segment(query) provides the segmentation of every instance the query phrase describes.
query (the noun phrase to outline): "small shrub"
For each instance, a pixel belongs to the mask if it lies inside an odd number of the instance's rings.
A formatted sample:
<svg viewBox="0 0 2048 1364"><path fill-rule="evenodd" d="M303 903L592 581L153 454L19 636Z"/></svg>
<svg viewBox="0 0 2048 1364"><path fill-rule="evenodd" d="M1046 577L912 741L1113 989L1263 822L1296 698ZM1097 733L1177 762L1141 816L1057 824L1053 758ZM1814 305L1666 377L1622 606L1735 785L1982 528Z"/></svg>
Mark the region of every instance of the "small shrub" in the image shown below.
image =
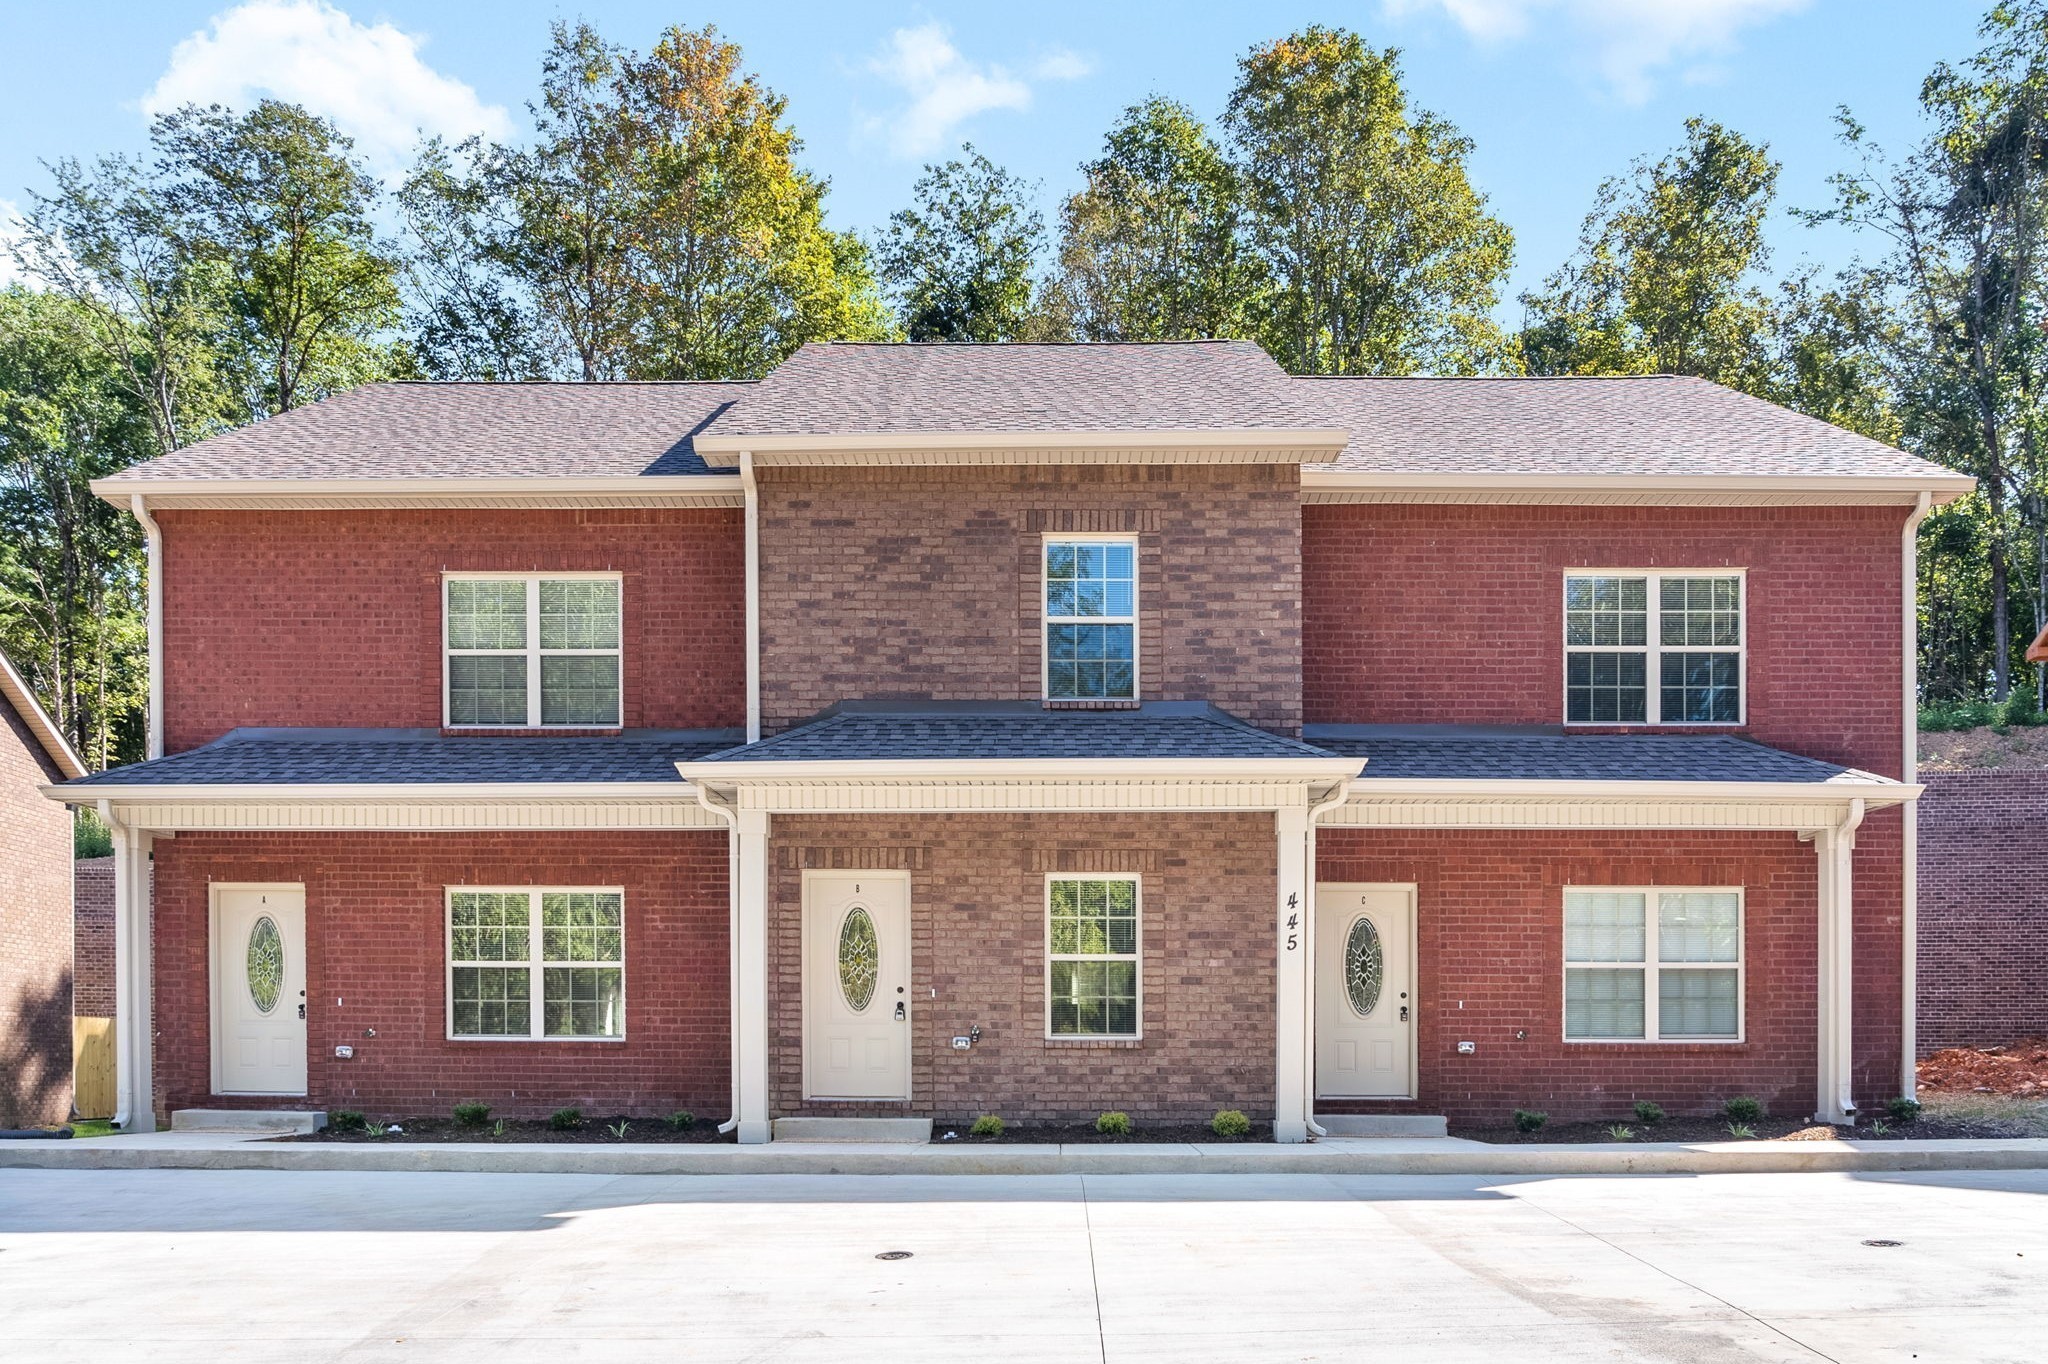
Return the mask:
<svg viewBox="0 0 2048 1364"><path fill-rule="evenodd" d="M1752 1124L1761 1119L1764 1114L1764 1108L1758 1100L1747 1096L1728 1099L1724 1105L1724 1115L1732 1122L1742 1124Z"/></svg>
<svg viewBox="0 0 2048 1364"><path fill-rule="evenodd" d="M1889 1135L1892 1129L1890 1122L1884 1119L1873 1119L1869 1128L1871 1136L1881 1138Z"/></svg>
<svg viewBox="0 0 2048 1364"><path fill-rule="evenodd" d="M1647 1100L1637 1100L1633 1106L1634 1116L1639 1123L1646 1125L1653 1125L1661 1121L1666 1115L1664 1110L1657 1103Z"/></svg>
<svg viewBox="0 0 2048 1364"><path fill-rule="evenodd" d="M1999 709L1999 719L2006 725L2034 726L2043 723L2043 715L2037 707L2034 692L2031 687L2022 685L2013 690L2007 700Z"/></svg>
<svg viewBox="0 0 2048 1364"><path fill-rule="evenodd" d="M608 1125L606 1129L617 1140L624 1141L629 1130L629 1122L622 1117L616 1124Z"/></svg>
<svg viewBox="0 0 2048 1364"><path fill-rule="evenodd" d="M983 1114L976 1118L970 1128L970 1135L978 1137L1001 1137L1006 1129L1006 1123L1000 1116L993 1114Z"/></svg>
<svg viewBox="0 0 2048 1364"><path fill-rule="evenodd" d="M361 1133L370 1130L366 1116L362 1112L351 1110L336 1110L329 1113L328 1124L330 1130L343 1133Z"/></svg>
<svg viewBox="0 0 2048 1364"><path fill-rule="evenodd" d="M1615 1124L1607 1127L1607 1134L1611 1140L1622 1142L1632 1141L1636 1135L1634 1131L1629 1125Z"/></svg>
<svg viewBox="0 0 2048 1364"><path fill-rule="evenodd" d="M1100 1114L1095 1122L1095 1129L1099 1134L1120 1136L1129 1134L1132 1130L1133 1124L1128 1114L1118 1111L1110 1111Z"/></svg>
<svg viewBox="0 0 2048 1364"><path fill-rule="evenodd" d="M576 1130L582 1127L584 1119L579 1107L567 1107L554 1111L549 1120L549 1125L553 1130L562 1131Z"/></svg>
<svg viewBox="0 0 2048 1364"><path fill-rule="evenodd" d="M1922 1105L1916 1100L1901 1096L1888 1101L1886 1108L1889 1118L1895 1123L1907 1123L1916 1120L1922 1112Z"/></svg>
<svg viewBox="0 0 2048 1364"><path fill-rule="evenodd" d="M669 1115L665 1120L666 1125L673 1131L683 1131L692 1127L697 1122L694 1114L687 1110L679 1110Z"/></svg>
<svg viewBox="0 0 2048 1364"><path fill-rule="evenodd" d="M1730 1122L1726 1129L1731 1139L1742 1140L1754 1139L1756 1134L1753 1128L1746 1124L1735 1122Z"/></svg>
<svg viewBox="0 0 2048 1364"><path fill-rule="evenodd" d="M1544 1126L1547 1121L1547 1113L1520 1109L1515 1109L1513 1113L1513 1122L1516 1129L1525 1134L1536 1132Z"/></svg>
<svg viewBox="0 0 2048 1364"><path fill-rule="evenodd" d="M1251 1130L1251 1121L1242 1111L1226 1109L1216 1113L1210 1124L1211 1131L1220 1138L1229 1139L1238 1139L1248 1136Z"/></svg>
<svg viewBox="0 0 2048 1364"><path fill-rule="evenodd" d="M479 1102L466 1102L457 1104L453 1108L453 1117L457 1124L467 1127L481 1127L489 1120L490 1106Z"/></svg>
<svg viewBox="0 0 2048 1364"><path fill-rule="evenodd" d="M506 1135L507 1127L506 1121L501 1118L493 1125L492 1131L492 1135L497 1138L502 1138Z"/></svg>

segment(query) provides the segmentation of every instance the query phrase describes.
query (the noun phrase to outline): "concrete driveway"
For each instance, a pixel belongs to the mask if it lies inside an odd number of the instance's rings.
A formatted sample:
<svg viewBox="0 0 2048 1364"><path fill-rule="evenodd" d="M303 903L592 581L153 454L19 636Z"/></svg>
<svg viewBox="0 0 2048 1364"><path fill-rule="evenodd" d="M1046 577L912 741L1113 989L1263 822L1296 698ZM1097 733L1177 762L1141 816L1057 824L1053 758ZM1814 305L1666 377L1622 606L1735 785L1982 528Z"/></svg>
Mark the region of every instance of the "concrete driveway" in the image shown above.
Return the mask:
<svg viewBox="0 0 2048 1364"><path fill-rule="evenodd" d="M2048 1356L2048 1172L1650 1176L1515 1180L1433 1176L736 1177L0 1170L0 1355L10 1359L144 1357L157 1361L328 1360L885 1361L1263 1361L1802 1360L2039 1361Z"/></svg>

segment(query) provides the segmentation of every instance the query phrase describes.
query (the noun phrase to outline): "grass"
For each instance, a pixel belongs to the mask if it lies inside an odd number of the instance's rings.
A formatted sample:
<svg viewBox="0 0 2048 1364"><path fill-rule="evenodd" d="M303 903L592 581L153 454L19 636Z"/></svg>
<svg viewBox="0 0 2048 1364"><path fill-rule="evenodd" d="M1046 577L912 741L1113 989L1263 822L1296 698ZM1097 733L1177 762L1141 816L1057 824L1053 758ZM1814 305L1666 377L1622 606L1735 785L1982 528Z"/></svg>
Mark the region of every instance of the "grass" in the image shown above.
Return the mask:
<svg viewBox="0 0 2048 1364"><path fill-rule="evenodd" d="M88 1119L79 1119L70 1124L75 1138L85 1138L115 1135L117 1131L109 1120Z"/></svg>
<svg viewBox="0 0 2048 1364"><path fill-rule="evenodd" d="M1992 1122L2011 1125L2021 1134L2032 1137L2048 1137L2048 1099L2030 1098L1977 1093L1957 1094L1922 1091L1920 1095L1923 1118L1964 1122Z"/></svg>

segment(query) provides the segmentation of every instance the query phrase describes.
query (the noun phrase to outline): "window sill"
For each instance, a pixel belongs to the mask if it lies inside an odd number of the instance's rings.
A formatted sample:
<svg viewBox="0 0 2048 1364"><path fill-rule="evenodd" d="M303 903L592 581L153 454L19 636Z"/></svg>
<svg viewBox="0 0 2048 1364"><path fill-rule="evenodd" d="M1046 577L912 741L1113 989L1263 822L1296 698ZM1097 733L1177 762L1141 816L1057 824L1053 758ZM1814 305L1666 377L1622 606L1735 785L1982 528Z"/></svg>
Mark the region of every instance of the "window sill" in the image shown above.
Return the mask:
<svg viewBox="0 0 2048 1364"><path fill-rule="evenodd" d="M1738 1037L1730 1038L1671 1038L1649 1039L1614 1038L1567 1038L1563 1039L1565 1045L1572 1047L1614 1047L1638 1049L1649 1047L1654 1048L1681 1049L1701 1048L1718 1050L1745 1045L1746 1039Z"/></svg>
<svg viewBox="0 0 2048 1364"><path fill-rule="evenodd" d="M1141 701L1132 698L1109 699L1049 699L1042 700L1042 707L1047 710L1121 711L1141 709Z"/></svg>
<svg viewBox="0 0 2048 1364"><path fill-rule="evenodd" d="M556 737L569 736L614 737L623 735L623 726L443 726L440 732L442 737Z"/></svg>
<svg viewBox="0 0 2048 1364"><path fill-rule="evenodd" d="M621 1044L629 1040L623 1036L612 1037L590 1036L556 1037L457 1035L444 1037L445 1041L455 1044L478 1044L487 1045L530 1044L550 1046L583 1043L609 1045Z"/></svg>
<svg viewBox="0 0 2048 1364"><path fill-rule="evenodd" d="M1144 1039L1140 1037L1110 1037L1056 1036L1041 1039L1047 1047L1064 1049L1068 1048L1087 1049L1137 1049L1144 1046Z"/></svg>

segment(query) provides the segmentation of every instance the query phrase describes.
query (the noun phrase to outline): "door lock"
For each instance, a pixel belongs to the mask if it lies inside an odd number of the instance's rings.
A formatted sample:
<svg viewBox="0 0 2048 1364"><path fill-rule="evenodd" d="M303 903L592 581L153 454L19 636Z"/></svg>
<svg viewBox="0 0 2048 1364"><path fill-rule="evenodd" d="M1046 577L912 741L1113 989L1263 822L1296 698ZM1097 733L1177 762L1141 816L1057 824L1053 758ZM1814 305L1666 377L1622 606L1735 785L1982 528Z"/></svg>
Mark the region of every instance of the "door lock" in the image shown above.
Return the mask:
<svg viewBox="0 0 2048 1364"><path fill-rule="evenodd" d="M1399 1021L1406 1023L1409 1019L1409 1006L1403 1004L1399 1009Z"/></svg>
<svg viewBox="0 0 2048 1364"><path fill-rule="evenodd" d="M306 1004L300 1003L297 1007L298 1015L298 1019L302 1021L306 1019Z"/></svg>
<svg viewBox="0 0 2048 1364"><path fill-rule="evenodd" d="M895 1021L904 1021L906 1018L906 1010L905 1003L900 1000L895 1003L894 1015Z"/></svg>

